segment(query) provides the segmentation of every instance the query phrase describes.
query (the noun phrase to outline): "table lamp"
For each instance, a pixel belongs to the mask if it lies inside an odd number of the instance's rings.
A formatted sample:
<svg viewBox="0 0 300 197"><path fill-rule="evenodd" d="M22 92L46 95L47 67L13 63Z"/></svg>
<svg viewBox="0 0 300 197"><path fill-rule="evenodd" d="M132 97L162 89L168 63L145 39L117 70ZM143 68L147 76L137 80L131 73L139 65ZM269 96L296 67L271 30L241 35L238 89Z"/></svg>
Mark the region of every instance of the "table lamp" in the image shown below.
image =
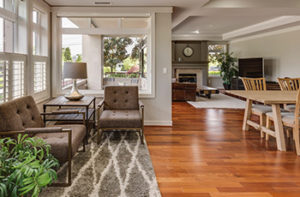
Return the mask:
<svg viewBox="0 0 300 197"><path fill-rule="evenodd" d="M64 78L69 78L73 79L73 85L70 93L64 96L66 98L73 101L78 100L79 100L85 96L78 91L77 84L77 79L85 79L87 78L87 74L86 63L80 62L65 62L64 65Z"/></svg>

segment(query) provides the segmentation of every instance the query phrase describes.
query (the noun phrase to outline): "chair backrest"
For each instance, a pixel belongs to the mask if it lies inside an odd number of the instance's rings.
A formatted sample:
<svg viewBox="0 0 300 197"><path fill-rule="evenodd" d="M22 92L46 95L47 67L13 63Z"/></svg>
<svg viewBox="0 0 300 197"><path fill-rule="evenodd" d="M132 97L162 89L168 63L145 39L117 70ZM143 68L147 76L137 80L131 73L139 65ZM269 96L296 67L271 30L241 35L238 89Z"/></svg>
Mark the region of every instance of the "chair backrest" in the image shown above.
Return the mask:
<svg viewBox="0 0 300 197"><path fill-rule="evenodd" d="M241 77L241 79L244 85L246 91L247 90L262 91L267 90L266 85L266 83L265 78L251 78Z"/></svg>
<svg viewBox="0 0 300 197"><path fill-rule="evenodd" d="M7 102L6 102L0 105L0 132L17 131L21 131L27 128L43 127L43 122L35 102L33 98L31 96L28 96L20 98Z"/></svg>
<svg viewBox="0 0 300 197"><path fill-rule="evenodd" d="M282 91L294 91L299 90L300 84L300 78L278 78L278 82Z"/></svg>
<svg viewBox="0 0 300 197"><path fill-rule="evenodd" d="M104 110L137 110L139 109L138 98L138 87L136 86L107 86L106 88L105 86L104 97Z"/></svg>
<svg viewBox="0 0 300 197"><path fill-rule="evenodd" d="M295 111L295 127L294 127L296 130L297 132L299 129L299 121L300 107L300 88L298 91L296 104Z"/></svg>

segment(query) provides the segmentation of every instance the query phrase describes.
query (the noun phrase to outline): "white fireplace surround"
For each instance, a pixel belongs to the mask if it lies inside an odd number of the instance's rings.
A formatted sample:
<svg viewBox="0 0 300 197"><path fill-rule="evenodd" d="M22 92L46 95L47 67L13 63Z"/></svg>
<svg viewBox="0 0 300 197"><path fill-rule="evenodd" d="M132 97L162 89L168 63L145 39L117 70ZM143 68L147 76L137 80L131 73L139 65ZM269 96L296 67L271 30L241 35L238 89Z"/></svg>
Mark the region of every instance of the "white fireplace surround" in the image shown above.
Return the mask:
<svg viewBox="0 0 300 197"><path fill-rule="evenodd" d="M176 69L176 78L178 81L179 75L180 74L196 74L197 76L197 87L200 87L204 85L203 82L203 70L200 68L180 68Z"/></svg>

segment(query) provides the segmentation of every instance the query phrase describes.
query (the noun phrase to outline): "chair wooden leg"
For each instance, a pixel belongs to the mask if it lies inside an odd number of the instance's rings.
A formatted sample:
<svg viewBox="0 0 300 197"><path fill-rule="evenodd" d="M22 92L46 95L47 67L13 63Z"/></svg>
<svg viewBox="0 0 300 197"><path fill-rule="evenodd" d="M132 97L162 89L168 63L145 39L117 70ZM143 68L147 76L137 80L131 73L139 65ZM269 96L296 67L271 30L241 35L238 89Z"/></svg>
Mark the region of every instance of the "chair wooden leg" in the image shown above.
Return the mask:
<svg viewBox="0 0 300 197"><path fill-rule="evenodd" d="M269 117L267 117L266 120L266 128L269 129L270 129L271 125L271 121ZM266 141L269 141L269 134L266 133Z"/></svg>
<svg viewBox="0 0 300 197"><path fill-rule="evenodd" d="M85 146L85 142L83 142L83 152L87 151L86 150Z"/></svg>
<svg viewBox="0 0 300 197"><path fill-rule="evenodd" d="M99 133L101 132L101 129L98 129L97 134L97 144L100 144L101 136L103 134Z"/></svg>
<svg viewBox="0 0 300 197"><path fill-rule="evenodd" d="M261 114L260 117L260 125L261 127L266 125L266 115L265 114ZM264 138L264 132L261 130L263 129L260 130L261 138Z"/></svg>
<svg viewBox="0 0 300 197"><path fill-rule="evenodd" d="M299 128L294 128L293 130L293 134L296 148L296 152L299 157L300 155L300 141L299 132Z"/></svg>
<svg viewBox="0 0 300 197"><path fill-rule="evenodd" d="M141 144L144 144L144 131L143 127L140 131L140 136Z"/></svg>
<svg viewBox="0 0 300 197"><path fill-rule="evenodd" d="M290 128L286 128L285 130L287 138L290 138L291 136L291 129Z"/></svg>

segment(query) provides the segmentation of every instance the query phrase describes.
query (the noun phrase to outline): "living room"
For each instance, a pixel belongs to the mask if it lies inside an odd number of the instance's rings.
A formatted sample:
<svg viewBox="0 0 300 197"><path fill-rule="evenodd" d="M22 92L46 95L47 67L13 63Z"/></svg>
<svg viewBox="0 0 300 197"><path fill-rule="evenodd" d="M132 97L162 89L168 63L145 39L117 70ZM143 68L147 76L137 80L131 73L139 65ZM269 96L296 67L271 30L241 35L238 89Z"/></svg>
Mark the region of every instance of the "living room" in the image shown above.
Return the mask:
<svg viewBox="0 0 300 197"><path fill-rule="evenodd" d="M86 1L74 0L0 0L0 196L131 196L213 196L299 196L300 159L299 120L300 97L298 93L300 84L299 58L300 4L297 0L166 0L141 1L131 0ZM229 66L229 71L224 72L225 66Z"/></svg>

